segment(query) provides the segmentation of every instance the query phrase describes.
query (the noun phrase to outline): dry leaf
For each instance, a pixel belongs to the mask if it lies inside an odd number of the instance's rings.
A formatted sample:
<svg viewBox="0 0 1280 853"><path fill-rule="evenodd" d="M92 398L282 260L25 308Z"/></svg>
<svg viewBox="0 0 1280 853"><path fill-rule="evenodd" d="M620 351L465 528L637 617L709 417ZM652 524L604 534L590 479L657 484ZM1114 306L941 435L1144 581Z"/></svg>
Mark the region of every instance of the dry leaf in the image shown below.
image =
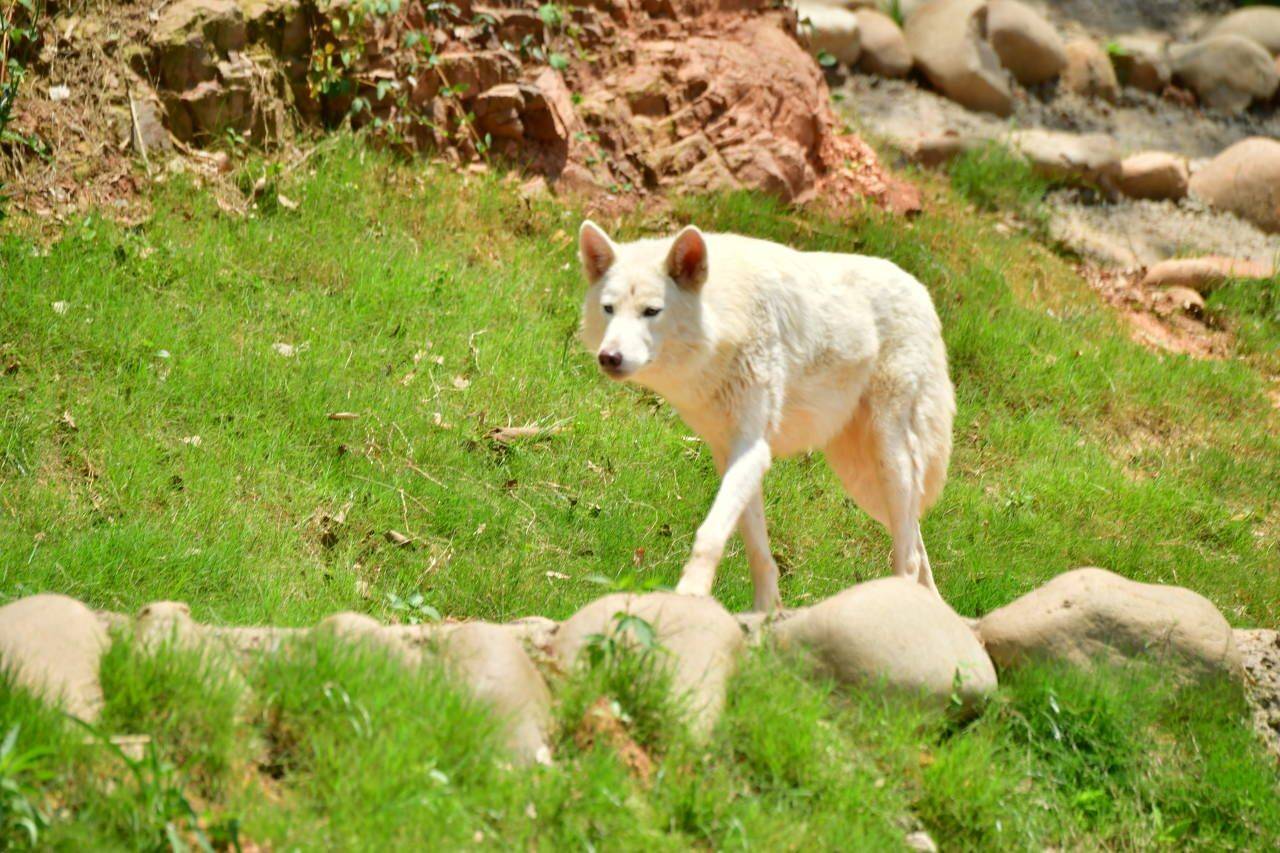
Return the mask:
<svg viewBox="0 0 1280 853"><path fill-rule="evenodd" d="M470 380L460 376L455 376L452 381L454 387L459 390L466 390L471 384Z"/></svg>
<svg viewBox="0 0 1280 853"><path fill-rule="evenodd" d="M291 211L297 210L299 207L299 203L289 198L282 194L277 194L277 201L281 207Z"/></svg>
<svg viewBox="0 0 1280 853"><path fill-rule="evenodd" d="M202 445L202 438L198 435L190 435L192 436L187 436L180 439L181 443L189 446L198 447Z"/></svg>
<svg viewBox="0 0 1280 853"><path fill-rule="evenodd" d="M552 570L548 570L545 574L548 579L555 580L566 580L570 579L570 576L564 573Z"/></svg>
<svg viewBox="0 0 1280 853"><path fill-rule="evenodd" d="M283 357L288 358L294 357L298 351L296 347L290 344L281 342L272 343L272 348L275 352Z"/></svg>
<svg viewBox="0 0 1280 853"><path fill-rule="evenodd" d="M75 420L69 411L64 411L59 421L62 426L71 431L76 431L78 428Z"/></svg>
<svg viewBox="0 0 1280 853"><path fill-rule="evenodd" d="M413 541L411 538L400 532L390 528L384 535L385 539L389 542L398 547L405 547L411 545Z"/></svg>
<svg viewBox="0 0 1280 853"><path fill-rule="evenodd" d="M535 425L519 426L496 427L489 430L484 436L488 439L502 443L508 443L521 438L531 438L540 436L545 434L549 435L558 432L558 428L545 429Z"/></svg>
<svg viewBox="0 0 1280 853"><path fill-rule="evenodd" d="M328 419L341 421L358 419L361 416L357 413L351 412L332 412L327 415Z"/></svg>
<svg viewBox="0 0 1280 853"><path fill-rule="evenodd" d="M52 303L52 308L56 314L62 315L66 314L70 307L68 302L64 301L56 301Z"/></svg>

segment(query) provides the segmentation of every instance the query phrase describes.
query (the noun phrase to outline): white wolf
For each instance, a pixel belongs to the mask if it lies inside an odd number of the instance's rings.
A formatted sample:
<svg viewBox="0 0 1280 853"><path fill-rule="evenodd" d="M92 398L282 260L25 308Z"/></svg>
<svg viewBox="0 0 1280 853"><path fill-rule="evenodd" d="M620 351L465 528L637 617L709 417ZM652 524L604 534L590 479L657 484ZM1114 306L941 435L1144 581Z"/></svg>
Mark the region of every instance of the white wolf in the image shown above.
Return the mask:
<svg viewBox="0 0 1280 853"><path fill-rule="evenodd" d="M730 234L704 234L690 225L675 237L617 244L590 220L580 228L579 253L589 286L584 305L582 337L608 377L634 381L662 395L709 445L723 481L696 538L676 592L708 596L725 546L736 525L741 532L753 579L756 610L779 607L777 567L768 546L761 482L774 457L821 448L852 500L891 532L893 571L936 591L918 520L941 492L948 467L955 402L939 320L927 290L918 280L887 260L848 254L801 252L773 243Z"/></svg>

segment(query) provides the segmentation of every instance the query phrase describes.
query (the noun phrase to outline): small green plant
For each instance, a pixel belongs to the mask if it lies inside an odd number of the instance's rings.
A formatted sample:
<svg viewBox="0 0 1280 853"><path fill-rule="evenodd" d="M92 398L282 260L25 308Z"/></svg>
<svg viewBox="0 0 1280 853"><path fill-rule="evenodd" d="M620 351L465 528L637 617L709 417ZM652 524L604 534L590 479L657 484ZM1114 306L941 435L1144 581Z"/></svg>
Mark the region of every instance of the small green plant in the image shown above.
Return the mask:
<svg viewBox="0 0 1280 853"><path fill-rule="evenodd" d="M555 30L563 26L565 19L563 11L559 6L553 3L545 3L538 8L537 13L539 18L547 28Z"/></svg>
<svg viewBox="0 0 1280 853"><path fill-rule="evenodd" d="M1118 57L1125 57L1130 55L1130 51L1116 41L1112 40L1105 43L1104 49L1108 56L1113 58Z"/></svg>
<svg viewBox="0 0 1280 853"><path fill-rule="evenodd" d="M394 613L405 620L408 624L415 625L425 622L438 622L442 619L439 610L427 603L422 593L416 592L404 598L393 592L388 592L387 597L387 607Z"/></svg>
<svg viewBox="0 0 1280 853"><path fill-rule="evenodd" d="M652 624L636 614L621 612L615 614L608 631L589 636L579 659L579 667L563 690L560 708L563 735L571 737L592 705L602 698L607 699L632 737L643 747L660 751L672 742L682 727L683 710L680 700L672 695L672 680L667 650L658 643L656 632Z"/></svg>
<svg viewBox="0 0 1280 853"><path fill-rule="evenodd" d="M41 833L48 825L48 819L39 805L41 797L38 783L49 778L44 762L53 754L48 748L30 748L23 751L17 749L22 725L16 724L9 729L0 745L0 849L7 849L21 839L34 848L39 842Z"/></svg>
<svg viewBox="0 0 1280 853"><path fill-rule="evenodd" d="M883 6L885 12L901 29L905 24L905 12L902 4L902 0L887 0Z"/></svg>
<svg viewBox="0 0 1280 853"><path fill-rule="evenodd" d="M832 68L836 66L838 61L835 56L825 50L819 50L817 56L817 61L822 68Z"/></svg>

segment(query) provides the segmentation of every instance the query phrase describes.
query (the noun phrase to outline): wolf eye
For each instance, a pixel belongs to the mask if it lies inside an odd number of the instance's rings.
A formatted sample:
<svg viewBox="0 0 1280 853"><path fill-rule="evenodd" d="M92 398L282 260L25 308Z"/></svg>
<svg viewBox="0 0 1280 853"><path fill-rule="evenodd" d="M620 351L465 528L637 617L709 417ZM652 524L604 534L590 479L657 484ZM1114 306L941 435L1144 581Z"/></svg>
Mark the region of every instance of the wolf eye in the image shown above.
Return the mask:
<svg viewBox="0 0 1280 853"><path fill-rule="evenodd" d="M654 317L660 314L663 309L659 307L646 307L642 312L644 317Z"/></svg>
<svg viewBox="0 0 1280 853"><path fill-rule="evenodd" d="M614 306L610 304L603 304L602 307L603 312L608 315L612 315L614 312Z"/></svg>

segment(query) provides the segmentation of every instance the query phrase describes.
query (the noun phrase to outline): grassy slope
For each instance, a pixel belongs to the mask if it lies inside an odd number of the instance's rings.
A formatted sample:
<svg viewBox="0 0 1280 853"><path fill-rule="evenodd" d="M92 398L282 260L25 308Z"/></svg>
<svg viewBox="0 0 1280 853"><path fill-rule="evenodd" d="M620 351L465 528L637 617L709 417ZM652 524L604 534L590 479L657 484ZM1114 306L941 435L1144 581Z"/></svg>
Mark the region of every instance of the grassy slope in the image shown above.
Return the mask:
<svg viewBox="0 0 1280 853"><path fill-rule="evenodd" d="M475 617L565 616L598 591L586 577L632 572L673 583L716 484L710 458L665 406L602 378L574 339L580 288L571 238L578 216L550 205L527 209L495 181L459 181L340 153L296 189L302 208L241 222L216 215L211 200L177 184L162 193L155 222L131 234L91 220L39 258L18 239L4 243L5 297L0 307L0 340L18 372L0 377L0 596L51 588L125 611L157 598L187 599L201 619L305 623L338 607L377 611L387 594L420 591L442 612ZM960 402L951 482L924 531L942 591L963 613L983 613L1064 569L1095 563L1138 579L1185 584L1209 596L1240 623L1274 624L1280 599L1275 518L1280 502L1280 419L1264 397L1264 381L1247 365L1155 356L1131 343L1065 264L1027 240L994 236L988 222L945 200L912 225L867 214L846 227L794 216L744 196L683 203L680 217L805 245L889 255L929 284L943 318ZM766 485L771 533L785 571L783 600L798 604L887 571L888 536L845 500L819 455L776 465ZM551 439L500 448L482 437L491 426L527 423L561 426ZM716 594L733 609L751 602L743 557L736 553L725 564ZM326 548L310 518L352 504L335 546ZM420 548L398 549L382 538L393 527L418 539ZM305 348L291 359L272 351L277 341ZM333 411L357 412L358 421L329 421Z"/></svg>
<svg viewBox="0 0 1280 853"><path fill-rule="evenodd" d="M0 362L20 367L0 377L0 599L50 588L123 611L160 597L186 600L204 621L307 623L338 608L395 616L388 596L418 593L445 614L499 619L535 613L562 618L600 591L592 574L639 583L673 583L716 482L708 455L659 401L602 380L574 340L580 284L572 255L576 213L520 203L507 185L399 166L346 145L319 159L316 174L287 189L302 208L234 222L181 182L160 191L155 220L133 233L90 219L41 256L19 237L3 242ZM611 837L666 844L882 844L901 835L908 812L958 846L1031 846L1090 838L1125 846L1198 837L1246 847L1280 833L1273 778L1239 723L1240 696L1226 686L1182 696L1141 680L1035 672L1008 681L992 710L963 730L934 715L904 715L868 693L847 703L764 654L748 662L723 729L709 748L670 742L652 790L634 783L610 755L562 744L563 766L528 777L493 766L485 720L434 676L401 679L383 663L315 648L246 676L251 687L203 683L190 667L125 657L107 669L110 728L156 732L162 753L185 766L143 775L156 784L104 794L93 782L106 759L74 749L14 692L0 689L0 718L24 720L28 743L55 743L67 806L82 818L55 831L92 840L150 837L166 785L183 786L201 810L242 817L250 837L315 843L410 842L428 824L442 841L485 838L577 846ZM943 316L960 402L951 483L925 529L941 591L963 613L983 613L1066 568L1095 563L1139 579L1185 584L1211 597L1237 623L1276 624L1280 425L1255 366L1160 357L1134 346L1062 261L1023 237L999 237L987 221L939 190L928 214L911 224L865 213L843 226L743 195L679 202L677 218L804 245L888 255L927 282ZM846 501L818 456L775 465L765 490L786 603L808 602L887 571L888 536ZM724 564L716 594L733 609L751 601L743 558L735 550ZM534 422L560 429L545 440L498 446L483 437L490 426ZM188 722L145 709L187 706L165 686L212 696ZM313 517L350 504L329 545ZM628 221L623 236L670 228L671 222ZM383 537L389 528L414 536L416 548L396 548ZM301 347L291 359L272 350L276 341Z"/></svg>

